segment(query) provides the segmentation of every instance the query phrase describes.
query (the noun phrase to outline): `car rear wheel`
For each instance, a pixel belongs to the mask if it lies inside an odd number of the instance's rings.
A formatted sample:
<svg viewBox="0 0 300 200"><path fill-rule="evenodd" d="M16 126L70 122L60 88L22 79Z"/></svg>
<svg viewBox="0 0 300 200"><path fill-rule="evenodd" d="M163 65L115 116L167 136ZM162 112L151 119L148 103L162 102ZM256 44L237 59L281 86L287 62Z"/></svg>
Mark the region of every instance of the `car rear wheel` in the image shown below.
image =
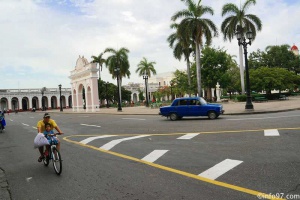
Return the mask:
<svg viewBox="0 0 300 200"><path fill-rule="evenodd" d="M208 115L209 119L216 119L217 117L217 115L215 111L212 111L208 112Z"/></svg>
<svg viewBox="0 0 300 200"><path fill-rule="evenodd" d="M171 113L170 115L170 119L173 121L177 120L178 117L176 113Z"/></svg>

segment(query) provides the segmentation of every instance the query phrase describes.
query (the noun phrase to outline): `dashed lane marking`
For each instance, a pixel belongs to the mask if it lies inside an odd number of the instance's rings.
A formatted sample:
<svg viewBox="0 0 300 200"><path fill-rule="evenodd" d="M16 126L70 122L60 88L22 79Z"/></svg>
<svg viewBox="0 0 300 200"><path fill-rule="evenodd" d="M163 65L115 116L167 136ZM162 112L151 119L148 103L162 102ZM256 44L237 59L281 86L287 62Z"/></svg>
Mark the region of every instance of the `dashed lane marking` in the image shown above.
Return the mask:
<svg viewBox="0 0 300 200"><path fill-rule="evenodd" d="M25 126L30 126L27 124L21 123Z"/></svg>
<svg viewBox="0 0 300 200"><path fill-rule="evenodd" d="M123 118L121 119L128 120L145 120L147 119L134 118Z"/></svg>
<svg viewBox="0 0 300 200"><path fill-rule="evenodd" d="M153 151L149 154L148 155L141 159L142 160L149 162L153 162L155 161L169 151L167 150L155 150Z"/></svg>
<svg viewBox="0 0 300 200"><path fill-rule="evenodd" d="M100 127L102 126L94 125L83 124L79 124L83 126L98 127Z"/></svg>
<svg viewBox="0 0 300 200"><path fill-rule="evenodd" d="M230 170L239 165L244 161L235 160L227 159L219 163L205 171L199 174L199 176L200 176L214 180L216 179Z"/></svg>
<svg viewBox="0 0 300 200"><path fill-rule="evenodd" d="M194 174L168 167L154 163L143 160L133 157L118 153L93 146L85 144L83 144L79 142L68 139L70 137L75 137L73 136L68 136L63 138L65 141L82 146L88 148L105 153L133 161L147 165L166 171L174 173L180 175L198 180L204 182L212 184L218 186L241 192L248 194L253 195L257 197L258 195L269 196L267 195L269 194L238 186L223 182L210 179ZM277 200L282 200L282 198L274 198ZM160 135L172 135L172 134L159 134ZM173 135L180 135L176 133L177 134L173 134ZM79 137L79 134L75 136ZM86 135L82 135L80 136L84 136Z"/></svg>

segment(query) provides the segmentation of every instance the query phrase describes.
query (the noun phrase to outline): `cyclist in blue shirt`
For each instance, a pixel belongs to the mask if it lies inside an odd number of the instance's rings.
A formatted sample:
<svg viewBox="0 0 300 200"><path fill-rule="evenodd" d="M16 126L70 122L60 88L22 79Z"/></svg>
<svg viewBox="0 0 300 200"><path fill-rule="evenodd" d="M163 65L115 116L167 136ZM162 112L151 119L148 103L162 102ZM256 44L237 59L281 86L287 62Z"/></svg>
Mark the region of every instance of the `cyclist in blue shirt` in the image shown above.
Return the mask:
<svg viewBox="0 0 300 200"><path fill-rule="evenodd" d="M51 124L49 123L45 123L45 131L43 133L47 139L49 143L50 144L51 142L51 137L47 135L50 134L54 134L53 129L52 131ZM54 144L59 146L59 142L58 138L54 136L53 138L53 142ZM49 148L50 146L51 145L46 145L47 150L48 152L46 154L49 152Z"/></svg>

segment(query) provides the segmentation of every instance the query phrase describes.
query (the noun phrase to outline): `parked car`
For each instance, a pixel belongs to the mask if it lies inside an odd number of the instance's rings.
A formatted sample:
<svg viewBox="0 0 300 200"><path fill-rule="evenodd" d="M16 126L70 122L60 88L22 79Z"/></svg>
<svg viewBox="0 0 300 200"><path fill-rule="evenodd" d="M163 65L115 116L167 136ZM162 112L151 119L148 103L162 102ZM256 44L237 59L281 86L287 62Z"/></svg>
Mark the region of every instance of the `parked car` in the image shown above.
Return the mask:
<svg viewBox="0 0 300 200"><path fill-rule="evenodd" d="M166 106L160 107L160 111L159 114L163 116L168 118L169 116L172 121L173 121L181 118L187 116L208 116L209 119L215 119L219 117L219 115L223 114L224 113L223 106L220 104L212 104L208 103L201 97L187 97L185 98L176 98L172 103L170 106Z"/></svg>

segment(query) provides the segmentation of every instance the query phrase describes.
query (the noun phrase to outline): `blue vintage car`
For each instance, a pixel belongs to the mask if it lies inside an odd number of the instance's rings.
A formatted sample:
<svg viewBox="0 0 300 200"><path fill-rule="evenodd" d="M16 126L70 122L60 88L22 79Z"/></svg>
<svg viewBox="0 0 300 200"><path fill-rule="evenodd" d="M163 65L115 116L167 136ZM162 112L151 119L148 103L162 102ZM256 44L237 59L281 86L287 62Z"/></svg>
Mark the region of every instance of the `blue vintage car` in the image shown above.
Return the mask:
<svg viewBox="0 0 300 200"><path fill-rule="evenodd" d="M165 106L160 108L160 110L159 114L163 116L168 117L173 121L181 118L187 116L208 116L209 119L215 119L220 116L219 115L224 113L223 106L220 104L211 104L206 102L203 98L199 97L189 97L185 98L176 98L172 103L170 106Z"/></svg>

